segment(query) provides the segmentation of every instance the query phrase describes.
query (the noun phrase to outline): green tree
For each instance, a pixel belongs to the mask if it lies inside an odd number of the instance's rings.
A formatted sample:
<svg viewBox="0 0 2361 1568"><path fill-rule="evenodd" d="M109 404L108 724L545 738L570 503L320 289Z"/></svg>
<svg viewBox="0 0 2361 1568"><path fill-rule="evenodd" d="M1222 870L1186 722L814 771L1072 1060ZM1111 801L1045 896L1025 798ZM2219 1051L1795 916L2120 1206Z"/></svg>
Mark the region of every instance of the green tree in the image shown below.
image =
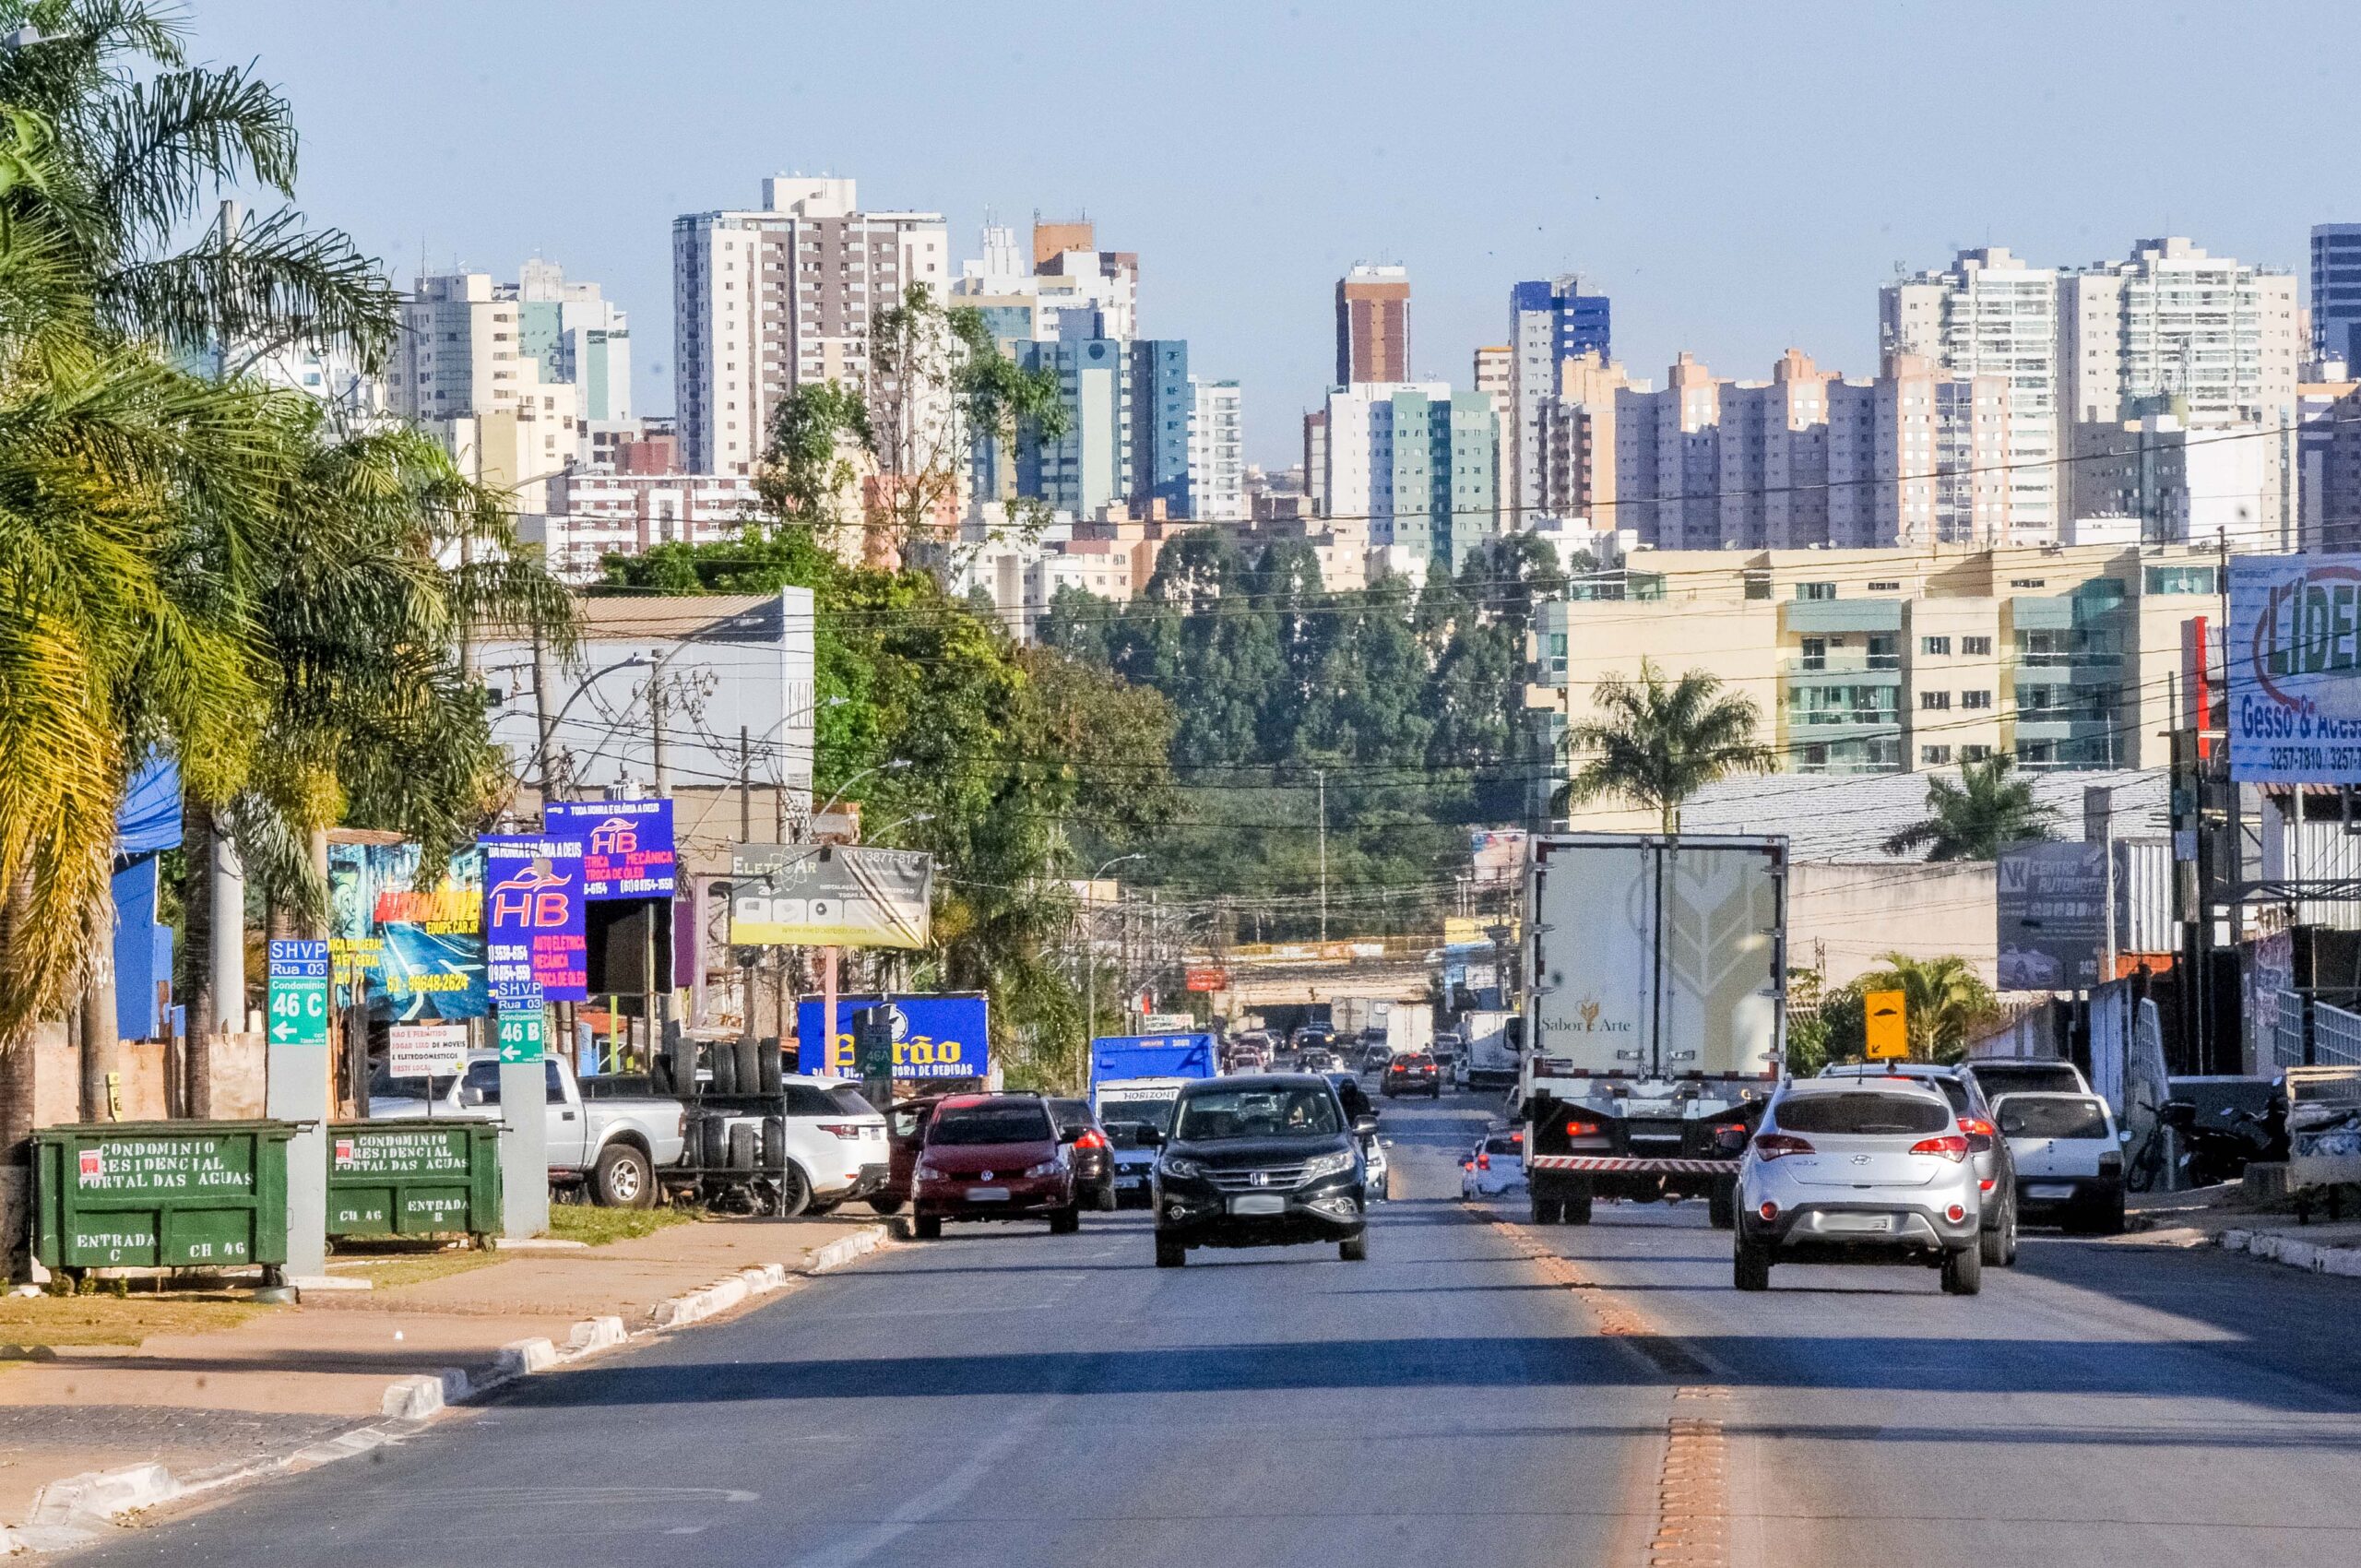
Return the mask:
<svg viewBox="0 0 2361 1568"><path fill-rule="evenodd" d="M1736 773L1765 770L1773 765L1772 754L1755 738L1760 714L1751 700L1724 694L1717 677L1694 669L1670 683L1644 659L1636 680L1608 676L1594 691L1596 716L1569 727L1567 749L1580 760L1552 800L1557 812L1608 796L1620 796L1658 813L1663 832L1679 832L1681 803L1703 787Z"/></svg>
<svg viewBox="0 0 2361 1568"><path fill-rule="evenodd" d="M2014 762L2007 754L1996 754L1987 760L1964 764L1958 784L1940 775L1929 776L1925 802L1928 817L1886 837L1881 846L1888 854L1901 855L1923 849L1928 861L1995 860L2002 847L2014 841L2054 838L2058 812L2036 800L2028 779L2011 776Z"/></svg>
<svg viewBox="0 0 2361 1568"><path fill-rule="evenodd" d="M1950 1062L1962 1057L1974 1031L1999 1016L1995 996L1964 958L1950 956L1918 960L1895 951L1880 956L1881 968L1858 978L1852 986L1857 993L1889 990L1904 993L1906 1027L1913 1058Z"/></svg>

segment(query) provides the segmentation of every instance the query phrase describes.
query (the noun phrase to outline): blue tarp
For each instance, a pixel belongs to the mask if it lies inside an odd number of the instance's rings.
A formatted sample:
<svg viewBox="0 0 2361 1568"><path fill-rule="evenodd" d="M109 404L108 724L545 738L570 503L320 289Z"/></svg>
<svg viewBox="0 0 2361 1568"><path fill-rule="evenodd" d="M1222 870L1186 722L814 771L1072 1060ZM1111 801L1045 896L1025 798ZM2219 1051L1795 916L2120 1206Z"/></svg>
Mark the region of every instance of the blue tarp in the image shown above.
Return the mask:
<svg viewBox="0 0 2361 1568"><path fill-rule="evenodd" d="M1204 1033L1125 1037L1099 1037L1091 1042L1090 1084L1150 1077L1205 1078L1215 1076L1214 1035Z"/></svg>
<svg viewBox="0 0 2361 1568"><path fill-rule="evenodd" d="M134 775L118 811L113 893L117 921L114 943L117 1024L121 1038L134 1039L154 1039L162 1033L169 1016L164 1010L173 970L172 930L158 921L159 881L156 855L183 842L180 784L175 762L158 755Z"/></svg>
<svg viewBox="0 0 2361 1568"><path fill-rule="evenodd" d="M118 812L116 856L129 860L180 846L183 840L180 783L175 762L160 755L152 759L133 777Z"/></svg>

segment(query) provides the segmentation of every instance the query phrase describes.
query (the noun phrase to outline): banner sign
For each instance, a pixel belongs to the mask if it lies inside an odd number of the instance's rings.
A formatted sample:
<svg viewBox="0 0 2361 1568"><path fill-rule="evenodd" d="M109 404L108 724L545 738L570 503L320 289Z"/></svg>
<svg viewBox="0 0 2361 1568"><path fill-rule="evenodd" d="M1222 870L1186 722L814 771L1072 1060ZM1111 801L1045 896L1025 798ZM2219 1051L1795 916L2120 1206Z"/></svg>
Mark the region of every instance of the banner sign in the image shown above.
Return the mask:
<svg viewBox="0 0 2361 1568"><path fill-rule="evenodd" d="M2230 762L2235 782L2361 784L2361 554L2301 554L2278 556L2236 555L2229 560L2230 619L2226 650Z"/></svg>
<svg viewBox="0 0 2361 1568"><path fill-rule="evenodd" d="M466 1026L455 1024L396 1025L389 1029L387 1072L396 1080L457 1075L465 1070L468 1044Z"/></svg>
<svg viewBox="0 0 2361 1568"><path fill-rule="evenodd" d="M268 944L267 1038L272 1046L324 1046L327 1043L328 992L331 967L326 940L272 940Z"/></svg>
<svg viewBox="0 0 2361 1568"><path fill-rule="evenodd" d="M549 836L576 838L582 842L584 896L591 900L668 898L674 897L677 861L672 800L666 798L626 802L550 802L543 807L544 831Z"/></svg>
<svg viewBox="0 0 2361 1568"><path fill-rule="evenodd" d="M893 1075L898 1079L959 1079L985 1076L990 1071L987 999L980 993L838 997L836 1028L825 1041L821 1026L822 1000L812 996L800 1001L798 1011L799 1073L842 1077L858 1076L854 1034L856 1014L883 1003L893 1017Z"/></svg>
<svg viewBox="0 0 2361 1568"><path fill-rule="evenodd" d="M1996 868L1997 956L1998 985L2001 991L2083 989L2098 984L2106 920L2106 848L2103 844L2033 841L2003 846Z"/></svg>
<svg viewBox="0 0 2361 1568"><path fill-rule="evenodd" d="M1211 992L1228 990L1229 982L1228 972L1219 967L1191 967L1184 970L1184 989L1192 992Z"/></svg>
<svg viewBox="0 0 2361 1568"><path fill-rule="evenodd" d="M439 873L422 873L416 844L331 844L329 848L330 957L340 1001L348 1002L356 979L364 986L372 1021L397 1022L481 1017L487 1012L481 852L472 847L455 853Z"/></svg>
<svg viewBox="0 0 2361 1568"><path fill-rule="evenodd" d="M923 948L929 942L932 860L924 852L818 844L748 845L733 849L730 942L738 945L804 945Z"/></svg>
<svg viewBox="0 0 2361 1568"><path fill-rule="evenodd" d="M578 839L541 837L487 837L478 840L485 854L484 908L490 956L504 983L527 978L539 983L546 1001L587 1001L586 901L582 895L583 844Z"/></svg>

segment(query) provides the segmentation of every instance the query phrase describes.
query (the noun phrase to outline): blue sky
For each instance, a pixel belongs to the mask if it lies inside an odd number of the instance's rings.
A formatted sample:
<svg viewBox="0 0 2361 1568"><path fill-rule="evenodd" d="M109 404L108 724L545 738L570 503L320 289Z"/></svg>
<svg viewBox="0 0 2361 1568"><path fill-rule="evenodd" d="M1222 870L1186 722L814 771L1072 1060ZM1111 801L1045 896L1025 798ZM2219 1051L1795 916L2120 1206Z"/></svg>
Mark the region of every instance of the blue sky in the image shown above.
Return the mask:
<svg viewBox="0 0 2361 1568"><path fill-rule="evenodd" d="M2361 7L2346 4L1981 0L1972 3L1315 4L793 5L741 0L192 0L197 54L219 62L255 60L292 96L303 132L303 202L411 275L421 255L506 275L536 253L600 283L632 313L641 407L670 409L669 220L680 211L753 205L764 173L793 170L856 174L865 205L943 210L957 254L972 255L982 219L1088 214L1103 245L1141 254L1143 329L1190 339L1193 370L1243 382L1250 459L1285 464L1333 366L1333 281L1355 259L1402 261L1413 273L1413 359L1419 373L1465 382L1472 348L1501 339L1512 281L1579 269L1613 296L1618 355L1650 378L1684 348L1723 374L1761 377L1787 345L1856 375L1873 371L1878 281L1988 242L2053 264L2119 255L2134 237L2177 232L2214 251L2300 269L2312 221L2361 219L2350 87Z"/></svg>

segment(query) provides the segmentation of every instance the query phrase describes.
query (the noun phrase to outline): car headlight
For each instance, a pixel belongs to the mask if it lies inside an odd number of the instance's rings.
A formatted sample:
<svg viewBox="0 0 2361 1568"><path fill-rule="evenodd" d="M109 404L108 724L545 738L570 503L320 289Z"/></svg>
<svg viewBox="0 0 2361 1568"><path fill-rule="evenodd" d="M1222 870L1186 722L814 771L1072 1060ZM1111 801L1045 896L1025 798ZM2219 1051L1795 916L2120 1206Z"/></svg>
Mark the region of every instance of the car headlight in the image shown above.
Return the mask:
<svg viewBox="0 0 2361 1568"><path fill-rule="evenodd" d="M1308 1182L1347 1171L1353 1169L1358 1156L1354 1150L1344 1150L1313 1158L1305 1167L1304 1180Z"/></svg>
<svg viewBox="0 0 2361 1568"><path fill-rule="evenodd" d="M1062 1155L1035 1165L1025 1170L1024 1175L1027 1178L1043 1178L1054 1176L1065 1168Z"/></svg>
<svg viewBox="0 0 2361 1568"><path fill-rule="evenodd" d="M1201 1180L1206 1172L1201 1162L1191 1158L1176 1157L1168 1157L1160 1162L1157 1172L1165 1176L1186 1180Z"/></svg>
<svg viewBox="0 0 2361 1568"><path fill-rule="evenodd" d="M943 1173L931 1165L922 1165L909 1173L912 1182L939 1182L943 1180Z"/></svg>

